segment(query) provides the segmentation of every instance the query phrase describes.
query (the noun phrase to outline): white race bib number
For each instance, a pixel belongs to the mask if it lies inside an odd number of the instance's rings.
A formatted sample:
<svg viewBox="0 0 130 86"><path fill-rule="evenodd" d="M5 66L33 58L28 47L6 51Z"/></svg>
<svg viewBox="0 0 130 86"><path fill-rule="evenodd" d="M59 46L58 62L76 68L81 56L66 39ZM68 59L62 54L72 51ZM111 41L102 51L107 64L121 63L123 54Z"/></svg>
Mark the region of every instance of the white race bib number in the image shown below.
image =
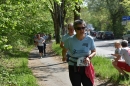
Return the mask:
<svg viewBox="0 0 130 86"><path fill-rule="evenodd" d="M77 66L89 66L86 64L84 64L84 58L86 57L80 57L77 61Z"/></svg>

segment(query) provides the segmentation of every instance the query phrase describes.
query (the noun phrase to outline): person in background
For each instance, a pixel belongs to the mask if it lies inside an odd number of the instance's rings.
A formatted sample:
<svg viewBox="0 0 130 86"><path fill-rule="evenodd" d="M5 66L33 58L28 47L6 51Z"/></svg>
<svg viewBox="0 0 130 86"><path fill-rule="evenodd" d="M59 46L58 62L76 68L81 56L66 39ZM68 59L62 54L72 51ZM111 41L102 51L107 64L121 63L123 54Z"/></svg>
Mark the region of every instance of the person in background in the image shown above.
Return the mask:
<svg viewBox="0 0 130 86"><path fill-rule="evenodd" d="M55 32L53 35L53 38L55 38Z"/></svg>
<svg viewBox="0 0 130 86"><path fill-rule="evenodd" d="M61 41L60 44L61 49L62 47L62 51L63 53L64 44L65 40L69 37L73 36L74 35L74 31L73 24L71 23L69 24L68 25L68 33L63 36ZM67 62L69 59L70 55L68 54L70 54L69 50L66 54L67 58Z"/></svg>
<svg viewBox="0 0 130 86"><path fill-rule="evenodd" d="M86 34L89 35L90 35L90 29L87 28L86 30Z"/></svg>
<svg viewBox="0 0 130 86"><path fill-rule="evenodd" d="M46 46L47 36L44 34L42 34L42 36L45 41L43 44L43 51L45 57L46 55Z"/></svg>
<svg viewBox="0 0 130 86"><path fill-rule="evenodd" d="M37 42L35 41L37 38L37 34L35 34L33 38L34 38L34 45L37 46Z"/></svg>
<svg viewBox="0 0 130 86"><path fill-rule="evenodd" d="M114 54L110 54L115 57L113 58L116 59L116 56L118 53L119 55L122 47L119 41L117 41L114 43L115 49L115 50ZM122 60L123 60L123 58L119 59ZM113 62L114 62L114 61L113 60Z"/></svg>
<svg viewBox="0 0 130 86"><path fill-rule="evenodd" d="M42 38L40 34L37 34L37 38L34 40L37 42L37 46L39 51L40 58L44 57L43 56L43 45L44 47L43 42L44 44L45 40L43 37Z"/></svg>
<svg viewBox="0 0 130 86"><path fill-rule="evenodd" d="M89 68L92 64L91 63L91 59L95 56L96 52L96 47L94 43L94 41L92 37L86 34L85 33L86 24L84 20L80 19L74 21L74 26L73 24L76 33L77 34L73 36L68 38L64 43L64 46L62 54L63 60L64 61L67 57L66 58L66 53L69 49L70 54L69 63L68 61L69 67L68 65L69 72L69 76L72 86L81 86L81 82L83 86L93 86L94 82L94 76L93 72L95 71L88 70L88 66ZM92 69L91 67L90 69Z"/></svg>
<svg viewBox="0 0 130 86"><path fill-rule="evenodd" d="M122 48L119 54L113 55L117 57L113 60L115 61L113 64L113 65L118 71L119 73L119 77L120 75L122 79L126 79L124 78L129 79L129 75L124 71L130 72L130 48L128 46L128 41L126 40L122 40L121 44ZM121 57L125 60L120 60L121 58Z"/></svg>
<svg viewBox="0 0 130 86"><path fill-rule="evenodd" d="M52 38L51 34L48 34L48 40L50 43Z"/></svg>

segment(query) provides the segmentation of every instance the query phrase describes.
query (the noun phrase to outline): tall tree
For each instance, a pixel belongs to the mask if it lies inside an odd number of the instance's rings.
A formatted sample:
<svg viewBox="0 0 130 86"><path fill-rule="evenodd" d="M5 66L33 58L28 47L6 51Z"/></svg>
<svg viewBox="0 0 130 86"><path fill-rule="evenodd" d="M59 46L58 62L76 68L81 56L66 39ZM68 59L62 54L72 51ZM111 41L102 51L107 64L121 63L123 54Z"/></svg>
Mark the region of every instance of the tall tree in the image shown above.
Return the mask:
<svg viewBox="0 0 130 86"><path fill-rule="evenodd" d="M52 17L54 25L54 31L56 42L56 43L60 43L60 31L62 30L64 33L64 20L66 15L65 4L65 0L58 1L56 0L50 0L47 2L45 2L46 6L48 7Z"/></svg>
<svg viewBox="0 0 130 86"><path fill-rule="evenodd" d="M128 13L129 14L125 16L130 16L130 1L128 0L123 0L123 2L121 3L125 8ZM125 27L127 30L130 30L130 22L128 21Z"/></svg>
<svg viewBox="0 0 130 86"><path fill-rule="evenodd" d="M80 2L81 4L82 0L72 0L70 3L70 0L50 0L45 2L46 5L49 9L53 20L54 26L55 35L56 39L56 43L60 43L60 32L63 36L64 34L65 28L64 27L65 23L64 25L65 21L66 14L68 9L72 9L73 12L74 10L74 17L75 15L74 19L79 19L80 17L79 13L80 11L80 6L78 2Z"/></svg>
<svg viewBox="0 0 130 86"><path fill-rule="evenodd" d="M108 17L109 15L108 9L107 11L106 7L105 2L104 2L101 0L86 0L87 2L88 11L86 13L90 14L91 15L87 16L87 18L89 21L90 22L93 24L96 30L103 30L107 29L107 26L110 26L110 21ZM109 28L108 29L109 31Z"/></svg>
<svg viewBox="0 0 130 86"><path fill-rule="evenodd" d="M124 0L113 0L115 1L111 0L85 0L89 2L88 3L92 2L91 3L90 5L89 3L89 8L93 9L90 11L97 12L101 12L101 9L105 9L104 12L106 11L107 13L107 20L106 18L107 22L107 26L106 30L109 29L107 30L112 30L114 32L115 36L120 35L124 34L123 33L122 29L123 31L124 29L125 31L124 26L121 25L122 20L122 16L125 15L127 15L128 10L127 12L123 5L119 4ZM102 14L100 15L105 15L103 14ZM98 16L98 13L97 14ZM101 23L102 25L102 22Z"/></svg>
<svg viewBox="0 0 130 86"><path fill-rule="evenodd" d="M19 48L19 45L22 48L24 44L32 43L33 42L33 38L34 34L39 33L49 33L49 31L53 31L52 29L53 25L50 13L48 10L42 8L45 8L42 0L21 0L1 0L0 3L0 22L0 51L4 49L7 49L10 45L14 47L12 48Z"/></svg>
<svg viewBox="0 0 130 86"><path fill-rule="evenodd" d="M74 20L80 19L80 14L81 8L79 4L77 3L79 2L75 2L75 6L74 13Z"/></svg>
<svg viewBox="0 0 130 86"><path fill-rule="evenodd" d="M113 0L115 1L111 0L105 0L106 2L107 9L108 9L110 14L110 18L112 22L112 30L114 31L115 35L120 35L124 34L122 33L124 29L124 26L121 25L122 20L122 16L125 15L127 15L127 12L125 8L124 8L122 4L119 4L124 0Z"/></svg>

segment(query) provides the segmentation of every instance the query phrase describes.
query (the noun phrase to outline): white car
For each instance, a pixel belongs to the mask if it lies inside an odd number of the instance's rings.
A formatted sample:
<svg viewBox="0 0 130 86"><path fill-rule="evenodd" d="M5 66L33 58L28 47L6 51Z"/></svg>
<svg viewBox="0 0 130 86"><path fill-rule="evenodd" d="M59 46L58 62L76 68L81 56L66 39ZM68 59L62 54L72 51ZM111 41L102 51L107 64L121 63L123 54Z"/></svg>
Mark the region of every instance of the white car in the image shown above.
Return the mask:
<svg viewBox="0 0 130 86"><path fill-rule="evenodd" d="M126 41L130 42L130 31L126 31L128 32L122 36L123 41L124 40L128 40Z"/></svg>

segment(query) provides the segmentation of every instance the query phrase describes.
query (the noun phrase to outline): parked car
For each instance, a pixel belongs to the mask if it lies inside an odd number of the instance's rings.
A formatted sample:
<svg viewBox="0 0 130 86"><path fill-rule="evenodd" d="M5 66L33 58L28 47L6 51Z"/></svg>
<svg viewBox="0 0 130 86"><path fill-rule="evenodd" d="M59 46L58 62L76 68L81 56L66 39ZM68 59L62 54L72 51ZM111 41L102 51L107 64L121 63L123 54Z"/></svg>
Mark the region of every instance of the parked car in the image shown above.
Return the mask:
<svg viewBox="0 0 130 86"><path fill-rule="evenodd" d="M102 35L104 31L98 31L96 34L96 38L98 39L102 39Z"/></svg>
<svg viewBox="0 0 130 86"><path fill-rule="evenodd" d="M130 42L130 31L126 31L128 32L122 36L123 41L124 40L128 40L126 41Z"/></svg>
<svg viewBox="0 0 130 86"><path fill-rule="evenodd" d="M94 37L96 36L96 31L90 31L91 36L95 36Z"/></svg>
<svg viewBox="0 0 130 86"><path fill-rule="evenodd" d="M102 37L102 39L114 39L114 35L112 31L104 31Z"/></svg>

